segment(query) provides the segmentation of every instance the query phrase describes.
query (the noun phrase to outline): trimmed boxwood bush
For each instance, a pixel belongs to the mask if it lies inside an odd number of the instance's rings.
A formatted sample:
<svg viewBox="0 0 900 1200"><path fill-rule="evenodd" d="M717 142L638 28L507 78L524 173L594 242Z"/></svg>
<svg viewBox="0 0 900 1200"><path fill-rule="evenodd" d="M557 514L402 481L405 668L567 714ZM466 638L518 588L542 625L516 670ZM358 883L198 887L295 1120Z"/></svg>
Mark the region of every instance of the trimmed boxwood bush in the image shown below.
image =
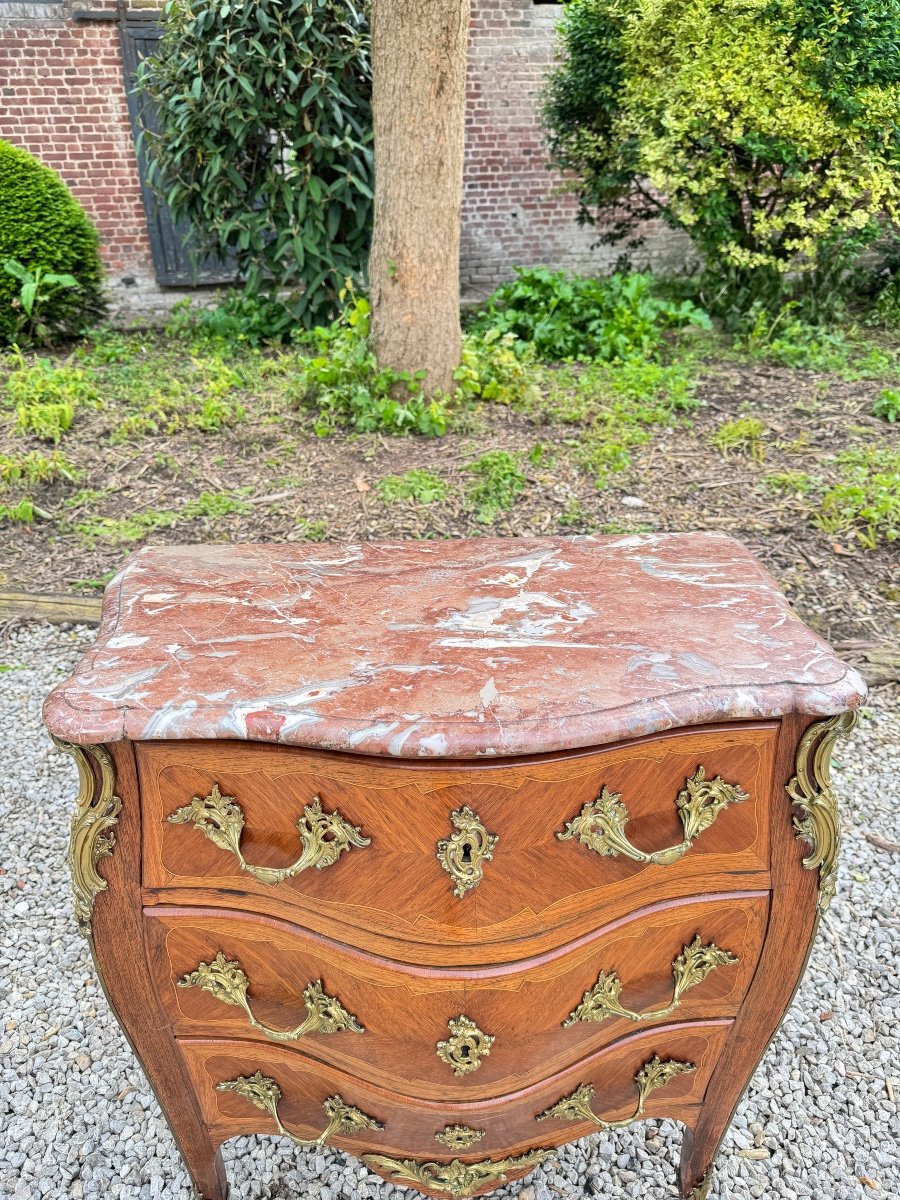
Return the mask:
<svg viewBox="0 0 900 1200"><path fill-rule="evenodd" d="M48 272L73 275L81 288L59 292L41 308L41 321L53 335L60 337L76 334L103 312L104 305L101 292L102 266L98 250L98 236L86 214L56 173L39 162L26 151L0 141L0 346L15 339L18 313L15 304L21 284L1 267L9 259L15 260L31 272L38 267Z"/></svg>

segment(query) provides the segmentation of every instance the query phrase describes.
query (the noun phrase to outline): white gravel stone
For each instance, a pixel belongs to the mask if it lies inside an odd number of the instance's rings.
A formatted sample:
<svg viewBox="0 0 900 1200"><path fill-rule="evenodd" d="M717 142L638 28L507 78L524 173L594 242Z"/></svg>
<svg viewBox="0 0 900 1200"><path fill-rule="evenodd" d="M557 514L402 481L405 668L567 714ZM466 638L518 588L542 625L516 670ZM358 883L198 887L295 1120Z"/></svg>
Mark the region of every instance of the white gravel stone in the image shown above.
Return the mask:
<svg viewBox="0 0 900 1200"><path fill-rule="evenodd" d="M0 797L0 1200L77 1200L111 1196L121 1200L192 1200L192 1189L149 1087L102 996L85 942L74 929L64 860L68 822L77 782L73 763L54 750L39 720L42 699L92 640L93 631L32 624L13 628L0 646L0 675L0 727L4 730ZM900 856L866 841L866 831L900 843L900 703L881 698L868 710L853 741L839 745L834 777L843 803L845 847L838 895L819 933L806 978L780 1032L756 1074L719 1156L715 1196L730 1200L764 1197L788 1200L897 1200L900 1194ZM556 1161L494 1194L501 1200L555 1200L588 1196L673 1200L680 1127L672 1121L651 1121L615 1134L600 1134L562 1149ZM224 1151L233 1200L410 1200L411 1192L385 1183L339 1152L303 1154L279 1137L246 1137L227 1144ZM746 1157L765 1149L769 1158Z"/></svg>

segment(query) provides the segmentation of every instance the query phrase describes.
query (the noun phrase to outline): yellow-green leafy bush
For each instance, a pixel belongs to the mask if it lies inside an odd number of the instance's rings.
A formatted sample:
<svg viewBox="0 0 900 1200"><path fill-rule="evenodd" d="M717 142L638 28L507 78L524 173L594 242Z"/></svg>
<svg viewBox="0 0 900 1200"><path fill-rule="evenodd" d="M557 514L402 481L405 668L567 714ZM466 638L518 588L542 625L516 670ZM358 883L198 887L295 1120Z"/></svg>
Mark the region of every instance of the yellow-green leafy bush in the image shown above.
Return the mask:
<svg viewBox="0 0 900 1200"><path fill-rule="evenodd" d="M783 303L787 276L797 277L812 311L832 297L849 261L876 235L880 218L900 219L900 0L570 0L561 27L564 57L548 86L544 112L556 164L575 173L583 220L603 225L605 240L639 239L642 221L658 218L690 234L706 266L705 301L725 311Z"/></svg>

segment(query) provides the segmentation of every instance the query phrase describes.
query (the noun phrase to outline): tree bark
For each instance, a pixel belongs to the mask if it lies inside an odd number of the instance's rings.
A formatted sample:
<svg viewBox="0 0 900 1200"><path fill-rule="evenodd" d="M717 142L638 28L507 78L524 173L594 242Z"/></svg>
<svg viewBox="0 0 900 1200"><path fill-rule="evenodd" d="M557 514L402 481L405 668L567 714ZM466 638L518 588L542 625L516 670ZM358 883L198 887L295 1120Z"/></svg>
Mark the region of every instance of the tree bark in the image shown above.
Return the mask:
<svg viewBox="0 0 900 1200"><path fill-rule="evenodd" d="M471 0L373 0L371 13L375 168L374 232L369 267L372 308L372 338L379 365L411 373L425 369L427 392L451 392L461 349L459 302L459 254L465 130L467 48Z"/></svg>

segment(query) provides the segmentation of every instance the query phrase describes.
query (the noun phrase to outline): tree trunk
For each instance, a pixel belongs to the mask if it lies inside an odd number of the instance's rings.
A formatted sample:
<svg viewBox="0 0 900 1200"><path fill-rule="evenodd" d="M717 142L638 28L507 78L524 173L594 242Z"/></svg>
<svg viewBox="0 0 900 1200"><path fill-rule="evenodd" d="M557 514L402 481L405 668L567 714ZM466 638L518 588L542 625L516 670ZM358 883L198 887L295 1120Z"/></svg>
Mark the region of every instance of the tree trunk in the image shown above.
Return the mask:
<svg viewBox="0 0 900 1200"><path fill-rule="evenodd" d="M466 97L466 62L471 0L372 0L373 119L376 169L373 241L369 264L372 305L372 337L379 365L411 373L425 369L427 392L451 392L461 349L459 305L459 255Z"/></svg>

